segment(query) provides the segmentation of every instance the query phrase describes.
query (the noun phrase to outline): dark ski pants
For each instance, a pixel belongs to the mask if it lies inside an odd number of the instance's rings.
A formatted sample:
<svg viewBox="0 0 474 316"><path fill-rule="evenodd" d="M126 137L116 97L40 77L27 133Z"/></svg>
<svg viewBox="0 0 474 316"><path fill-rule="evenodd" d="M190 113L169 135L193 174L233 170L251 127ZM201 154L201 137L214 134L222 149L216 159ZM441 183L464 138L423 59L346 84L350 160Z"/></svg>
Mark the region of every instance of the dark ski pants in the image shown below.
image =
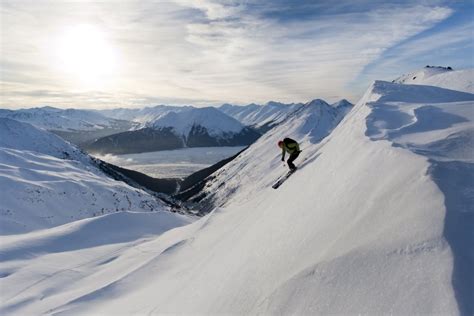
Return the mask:
<svg viewBox="0 0 474 316"><path fill-rule="evenodd" d="M287 161L288 167L289 165L290 170L294 170L296 167L293 163L294 160L299 156L300 152L295 152L290 155L288 160Z"/></svg>

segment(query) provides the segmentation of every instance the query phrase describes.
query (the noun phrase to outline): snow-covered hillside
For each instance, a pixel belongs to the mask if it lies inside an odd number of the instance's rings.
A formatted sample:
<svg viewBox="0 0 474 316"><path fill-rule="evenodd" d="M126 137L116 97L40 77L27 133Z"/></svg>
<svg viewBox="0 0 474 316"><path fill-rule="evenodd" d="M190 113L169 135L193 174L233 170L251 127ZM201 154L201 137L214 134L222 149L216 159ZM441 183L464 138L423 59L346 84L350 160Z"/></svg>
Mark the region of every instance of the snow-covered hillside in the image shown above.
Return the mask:
<svg viewBox="0 0 474 316"><path fill-rule="evenodd" d="M5 255L0 265L2 296L2 313L14 314L114 315L119 314L285 314L308 315L333 314L386 314L409 315L418 314L473 315L473 226L474 158L472 154L474 94L427 86L406 85L376 81L350 113L324 138L340 118L334 108L319 102L313 102L300 109L282 124L271 130L217 173L208 190L215 186L220 191L213 198L222 205L208 215L189 225L168 231L157 237L142 238L120 244L101 244L97 247L64 249L60 251L33 236L0 239ZM277 191L271 188L272 183L288 169L281 163L277 141L286 136L299 140L303 151L295 163L300 167ZM37 245L43 254L26 259L30 244ZM67 226L59 230L69 236L73 230ZM323 115L314 115L315 109Z"/></svg>
<svg viewBox="0 0 474 316"><path fill-rule="evenodd" d="M107 117L94 111L74 109L62 109L46 106L47 107L13 110L0 109L0 117L8 118L19 121L29 123L37 127L49 130L66 131L85 131L98 130L106 128L113 128L124 123Z"/></svg>
<svg viewBox="0 0 474 316"><path fill-rule="evenodd" d="M418 71L404 75L394 80L395 83L414 84L436 86L444 88L472 93L474 93L474 69L453 70L449 67L426 66L426 67Z"/></svg>
<svg viewBox="0 0 474 316"><path fill-rule="evenodd" d="M55 226L89 217L121 211L156 211L165 209L164 204L146 192L133 188L121 182L110 179L96 167L90 157L54 134L36 128L29 124L5 118L0 118L0 229L1 235L21 233Z"/></svg>

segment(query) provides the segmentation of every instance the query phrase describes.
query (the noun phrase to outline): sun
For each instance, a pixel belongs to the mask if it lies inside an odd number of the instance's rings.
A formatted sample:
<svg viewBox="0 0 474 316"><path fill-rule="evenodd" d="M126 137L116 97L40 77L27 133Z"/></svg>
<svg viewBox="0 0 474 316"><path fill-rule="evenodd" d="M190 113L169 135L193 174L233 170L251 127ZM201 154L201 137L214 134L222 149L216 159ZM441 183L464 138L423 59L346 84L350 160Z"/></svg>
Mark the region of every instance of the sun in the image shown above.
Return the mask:
<svg viewBox="0 0 474 316"><path fill-rule="evenodd" d="M101 85L112 77L117 69L117 52L107 40L104 32L92 25L82 24L66 28L63 32L58 41L57 48L58 65L63 71L79 80L84 84L91 86Z"/></svg>

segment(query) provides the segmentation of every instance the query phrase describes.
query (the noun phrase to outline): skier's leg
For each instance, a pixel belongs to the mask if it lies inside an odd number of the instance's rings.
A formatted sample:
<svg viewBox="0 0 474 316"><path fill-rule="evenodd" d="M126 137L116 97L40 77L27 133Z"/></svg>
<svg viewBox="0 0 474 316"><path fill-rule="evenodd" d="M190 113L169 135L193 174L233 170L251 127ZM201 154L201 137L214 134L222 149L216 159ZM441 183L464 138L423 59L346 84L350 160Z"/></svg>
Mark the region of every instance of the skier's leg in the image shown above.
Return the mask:
<svg viewBox="0 0 474 316"><path fill-rule="evenodd" d="M299 152L298 152L291 154L288 160L287 161L288 165L291 171L292 170L296 169L296 167L293 163L294 160L299 156Z"/></svg>

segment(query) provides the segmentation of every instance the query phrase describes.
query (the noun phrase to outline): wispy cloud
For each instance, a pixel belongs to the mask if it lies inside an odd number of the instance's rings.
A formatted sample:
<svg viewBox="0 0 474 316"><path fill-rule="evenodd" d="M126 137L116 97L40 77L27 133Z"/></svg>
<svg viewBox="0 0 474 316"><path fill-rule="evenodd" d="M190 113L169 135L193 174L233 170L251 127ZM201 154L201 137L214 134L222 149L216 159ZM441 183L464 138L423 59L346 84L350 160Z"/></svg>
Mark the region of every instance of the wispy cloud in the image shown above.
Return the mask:
<svg viewBox="0 0 474 316"><path fill-rule="evenodd" d="M290 7L286 1L244 1L177 0L170 2L131 1L127 2L73 2L61 3L37 1L33 3L3 2L1 15L7 28L3 32L1 63L8 66L2 75L2 107L23 106L50 103L59 106L63 104L92 107L118 105L145 105L149 102L157 103L202 104L266 102L270 99L284 101L305 101L315 98L355 98L360 91L349 90L347 86L361 71L392 47L432 27L452 14L453 10L441 4L412 4L398 1L374 5L372 1L349 1L331 5L327 2L297 1ZM82 89L73 78L66 77L54 64L55 39L65 27L81 23L93 24L106 31L108 40L118 53L120 68L109 78L112 83L100 89L101 98L88 98L95 89ZM59 91L63 98L53 97L48 93L28 95L28 91Z"/></svg>

